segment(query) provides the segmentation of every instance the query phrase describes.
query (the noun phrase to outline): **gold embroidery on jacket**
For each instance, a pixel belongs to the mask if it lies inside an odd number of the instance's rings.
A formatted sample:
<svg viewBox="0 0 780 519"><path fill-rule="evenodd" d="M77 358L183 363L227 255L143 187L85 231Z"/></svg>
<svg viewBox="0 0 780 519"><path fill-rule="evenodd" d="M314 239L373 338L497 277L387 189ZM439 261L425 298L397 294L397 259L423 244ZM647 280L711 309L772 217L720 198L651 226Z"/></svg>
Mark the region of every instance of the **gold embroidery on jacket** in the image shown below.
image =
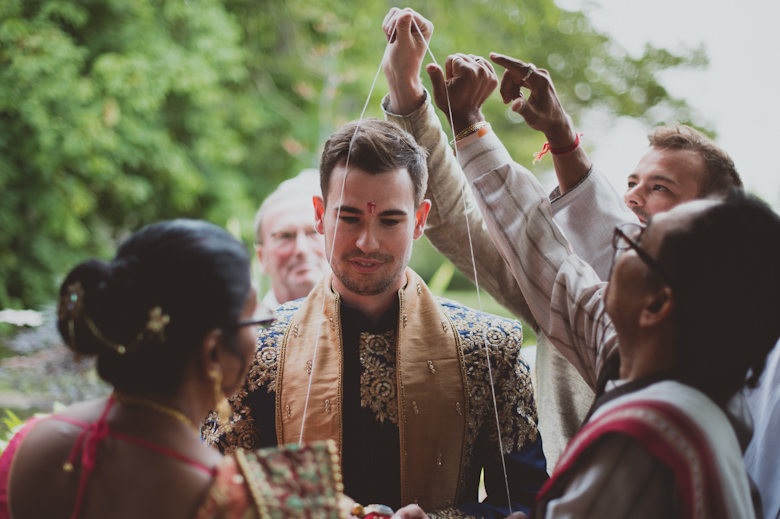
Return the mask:
<svg viewBox="0 0 780 519"><path fill-rule="evenodd" d="M428 513L429 519L476 519L476 516L469 515L462 511L456 508L446 508L448 509L439 510L432 512Z"/></svg>
<svg viewBox="0 0 780 519"><path fill-rule="evenodd" d="M375 335L361 332L359 348L362 369L360 379L361 407L371 409L375 414L377 420L383 423L386 418L394 424L398 424L398 400L396 370L396 332L391 330L382 334Z"/></svg>
<svg viewBox="0 0 780 519"><path fill-rule="evenodd" d="M467 419L465 469L462 478L478 467L472 466L473 450L478 434L487 435L490 444L497 446L498 442L485 347L486 336L495 384L504 453L508 454L528 443L535 441L538 435L536 405L527 364L521 359L522 331L518 322L487 314L483 314L455 303L448 306L449 301L440 299L446 315L450 318L456 330L460 333L466 369L467 392L470 396ZM498 458L498 448L494 455Z"/></svg>
<svg viewBox="0 0 780 519"><path fill-rule="evenodd" d="M478 436L487 435L488 443L497 446L497 435L484 346L486 336L495 383L504 451L510 453L535 440L538 436L536 407L527 365L521 358L522 331L519 322L477 312L447 300L438 299L453 328L457 331L466 369L465 376L469 399L460 406L467 419L464 469L461 473L461 494L455 502L464 500L463 481L467 475L480 468L474 461L473 452ZM206 419L202 434L207 444L219 446L226 453L232 452L238 447L254 451L259 445L259 438L249 405L249 394L255 390L271 392L276 389L277 357L279 346L299 303L291 303L277 311L278 319L271 328L258 332L258 351L251 366L247 383L230 400L234 413L229 426L218 426L214 412ZM397 424L399 419L396 368L396 330L377 335L362 333L360 342L361 372L361 406L374 412L377 420ZM447 519L468 517L457 509L448 508L430 513L432 519Z"/></svg>
<svg viewBox="0 0 780 519"><path fill-rule="evenodd" d="M212 411L204 420L201 435L207 445L218 447L225 454L231 454L240 448L251 452L260 447L259 431L250 407L249 394L255 391L266 391L270 393L276 389L276 377L278 362L277 352L291 319L298 307L298 303L284 304L276 313L276 319L269 329L258 328L256 338L258 346L245 383L236 393L228 398L233 414L227 425L219 425L216 412Z"/></svg>

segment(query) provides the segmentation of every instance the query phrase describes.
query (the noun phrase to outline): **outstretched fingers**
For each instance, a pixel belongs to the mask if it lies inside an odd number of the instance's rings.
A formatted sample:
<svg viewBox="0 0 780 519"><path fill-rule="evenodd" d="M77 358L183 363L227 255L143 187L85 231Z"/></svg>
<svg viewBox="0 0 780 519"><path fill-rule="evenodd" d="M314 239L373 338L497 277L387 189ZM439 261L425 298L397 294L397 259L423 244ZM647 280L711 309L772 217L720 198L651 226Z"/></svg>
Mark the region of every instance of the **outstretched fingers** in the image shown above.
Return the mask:
<svg viewBox="0 0 780 519"><path fill-rule="evenodd" d="M522 96L519 88L524 85L532 91L543 86L544 78L540 71L532 64L497 53L491 53L490 58L493 62L505 68L505 71L501 81L500 92L504 103L507 104Z"/></svg>
<svg viewBox="0 0 780 519"><path fill-rule="evenodd" d="M505 104L512 103L512 111L522 115L529 127L545 133L551 146L556 146L559 140L564 142L563 147L568 146L576 135L572 127L571 120L563 108L557 95L549 72L543 69L538 69L529 63L497 53L490 53L491 60L506 69L501 82L500 91ZM526 97L520 89L525 86L530 92Z"/></svg>

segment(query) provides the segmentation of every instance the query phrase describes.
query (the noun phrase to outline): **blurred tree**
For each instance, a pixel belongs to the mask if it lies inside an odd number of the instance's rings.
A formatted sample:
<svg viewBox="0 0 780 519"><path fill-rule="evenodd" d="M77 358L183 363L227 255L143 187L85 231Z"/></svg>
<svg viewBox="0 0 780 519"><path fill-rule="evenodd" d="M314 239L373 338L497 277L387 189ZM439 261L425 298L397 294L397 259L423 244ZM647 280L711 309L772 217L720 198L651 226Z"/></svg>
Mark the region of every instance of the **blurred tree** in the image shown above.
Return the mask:
<svg viewBox="0 0 780 519"><path fill-rule="evenodd" d="M672 121L693 122L685 101L672 98L656 80L657 72L677 66L706 66L704 49L693 49L680 56L648 46L642 56L632 57L604 35L593 30L583 12L569 12L557 8L552 0L419 0L412 7L436 24L430 50L441 64L449 53L464 52L485 55L496 50L549 68L565 107L577 123L590 109L608 112L614 117L627 116L643 118L649 125ZM257 36L245 45L250 55L250 72L256 79L259 98L266 98L268 106L280 106L275 134L282 135L283 148L316 168L319 148L334 129L359 116L377 72L386 43L380 23L392 4L376 0L366 0L358 4L329 0L260 0L231 0L226 6L237 15L247 35L263 35L274 43L272 52L264 54L254 50L261 39ZM529 158L542 147L545 137L529 129L516 114L503 105L497 92L482 108L488 119L518 160ZM424 240L415 245L411 266L427 280L447 261ZM385 77L380 74L365 116L382 117L378 102L387 91ZM460 272L455 272L451 286L464 290L473 286ZM271 149L255 158L275 155L279 142L264 142ZM423 71L424 82L429 89L431 84ZM543 164L533 170L541 172Z"/></svg>
<svg viewBox="0 0 780 519"><path fill-rule="evenodd" d="M285 0L0 0L0 308L34 307L55 297L58 278L84 256L108 256L118 240L145 224L168 217L205 218L251 240L250 221L259 201L279 181L317 163L322 143L335 128L359 116L379 67L385 43L380 24L391 5L383 1ZM684 102L673 99L655 80L656 72L672 66L704 64L701 50L680 57L649 47L642 57L629 57L606 37L591 30L585 14L559 10L551 0L422 0L414 7L437 24L430 48L441 63L449 53L501 51L550 69L566 107L577 121L588 108L603 107L615 114L642 117L653 123L661 115L688 120ZM495 96L485 107L486 115L518 157L539 148L543 139L514 118ZM379 102L387 87L381 74L365 116L381 117ZM442 261L429 252L415 263L425 277L430 277Z"/></svg>
<svg viewBox="0 0 780 519"><path fill-rule="evenodd" d="M196 10L181 2L79 1L3 1L0 25L0 233L0 307L28 306L50 300L56 292L55 278L86 255L106 255L119 237L141 225L164 217L203 217L224 224L233 212L246 213L255 205L248 199L247 179L241 168L247 149L238 130L244 109L232 93L247 77L240 27L218 2L200 2Z"/></svg>

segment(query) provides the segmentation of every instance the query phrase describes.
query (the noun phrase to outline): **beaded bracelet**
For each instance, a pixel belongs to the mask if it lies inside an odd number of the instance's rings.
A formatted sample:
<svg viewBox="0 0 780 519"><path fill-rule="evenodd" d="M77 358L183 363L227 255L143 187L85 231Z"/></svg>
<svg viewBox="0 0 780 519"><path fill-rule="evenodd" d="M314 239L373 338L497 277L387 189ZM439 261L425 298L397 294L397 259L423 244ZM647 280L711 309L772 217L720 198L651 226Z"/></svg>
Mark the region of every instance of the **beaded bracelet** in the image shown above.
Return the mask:
<svg viewBox="0 0 780 519"><path fill-rule="evenodd" d="M471 134L476 132L480 129L488 124L485 120L481 122L478 122L471 125L466 128L457 134L453 142L457 142Z"/></svg>

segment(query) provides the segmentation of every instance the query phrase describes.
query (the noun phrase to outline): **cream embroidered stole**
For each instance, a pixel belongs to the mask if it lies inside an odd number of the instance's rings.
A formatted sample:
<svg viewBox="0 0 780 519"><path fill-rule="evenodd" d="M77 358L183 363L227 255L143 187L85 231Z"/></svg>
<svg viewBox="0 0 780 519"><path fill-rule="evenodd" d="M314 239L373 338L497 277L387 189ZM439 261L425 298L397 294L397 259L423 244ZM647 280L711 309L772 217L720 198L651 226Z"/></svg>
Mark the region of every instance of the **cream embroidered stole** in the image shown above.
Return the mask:
<svg viewBox="0 0 780 519"><path fill-rule="evenodd" d="M401 456L401 500L403 504L418 503L425 511L452 507L460 490L458 486L465 459L466 416L468 416L465 371L460 339L451 322L424 282L410 269L406 269L406 285L399 292L399 313L396 368ZM336 440L341 453L342 432L343 350L339 310L340 296L331 288L332 278L329 274L315 287L291 320L282 343L276 384L276 428L279 444L299 442L309 379L313 377L302 441L307 442L328 439ZM312 361L318 326L320 330L316 360Z"/></svg>

